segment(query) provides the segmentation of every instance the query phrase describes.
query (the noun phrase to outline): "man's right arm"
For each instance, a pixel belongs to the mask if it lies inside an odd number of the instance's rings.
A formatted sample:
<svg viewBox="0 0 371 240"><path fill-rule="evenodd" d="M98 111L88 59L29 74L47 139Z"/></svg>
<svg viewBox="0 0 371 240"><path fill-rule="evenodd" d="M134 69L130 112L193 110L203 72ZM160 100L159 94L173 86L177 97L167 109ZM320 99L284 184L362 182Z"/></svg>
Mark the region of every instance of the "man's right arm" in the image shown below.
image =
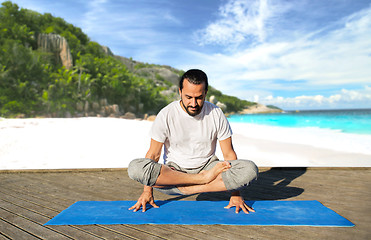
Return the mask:
<svg viewBox="0 0 371 240"><path fill-rule="evenodd" d="M143 191L136 204L130 208L129 209L129 210L133 210L134 208L134 212L138 211L141 207L143 212L147 211L146 210L146 204L148 203L154 207L157 208L159 207L154 203L153 190L154 189L150 186L146 186L145 184ZM151 139L150 147L145 157L146 158L151 159L154 161L158 162L160 158L162 149L163 143L155 141L156 140Z"/></svg>
<svg viewBox="0 0 371 240"><path fill-rule="evenodd" d="M153 160L154 161L158 162L160 158L163 145L164 144L153 139L151 139L150 147L145 157Z"/></svg>

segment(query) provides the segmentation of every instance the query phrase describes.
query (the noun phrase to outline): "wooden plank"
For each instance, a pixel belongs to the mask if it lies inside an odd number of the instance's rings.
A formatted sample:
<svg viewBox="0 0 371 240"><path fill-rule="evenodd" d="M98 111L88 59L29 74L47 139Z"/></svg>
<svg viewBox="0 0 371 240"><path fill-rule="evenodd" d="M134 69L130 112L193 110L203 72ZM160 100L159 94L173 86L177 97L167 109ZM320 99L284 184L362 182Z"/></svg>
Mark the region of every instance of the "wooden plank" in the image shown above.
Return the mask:
<svg viewBox="0 0 371 240"><path fill-rule="evenodd" d="M135 238L129 236L123 233L120 233L116 231L113 231L107 228L99 227L90 225L88 226L68 226L68 231L66 231L66 226L48 226L48 228L53 229L57 231L62 231L70 234L75 238L82 239L88 237L86 236L81 237L77 235L84 235L89 234L88 239L93 239L97 237L112 239L113 238L122 238L123 236L135 239ZM29 195L22 191L23 192L18 192L17 197L14 197L6 193L7 199L11 200L11 198L15 198L15 201L23 201L23 203L18 203L26 206L30 206L26 208L30 211L33 211L47 217L43 223L45 223L60 212L66 208L60 207L57 205L53 205L54 207L57 206L58 209L50 210L50 208L42 213L38 213L47 208L41 204L50 204L50 201L41 199L33 199L34 196ZM32 205L35 200L40 202L36 205ZM72 233L69 228L73 228ZM33 210L30 210L31 206Z"/></svg>
<svg viewBox="0 0 371 240"><path fill-rule="evenodd" d="M216 225L204 226L194 225L190 225L185 227L195 231L201 231L208 235L222 237L226 239L285 239L294 239L287 230L285 227L285 235L277 231L277 227L252 226L234 226ZM303 237L298 239L304 239Z"/></svg>
<svg viewBox="0 0 371 240"><path fill-rule="evenodd" d="M55 214L56 211L51 211L45 212L43 207L39 205L32 205L31 203L27 202L20 202L16 199L12 202L7 201L3 199L1 200L6 202L9 208L10 205L14 205L12 210L19 212L23 212L24 213L28 211L42 216L45 217L40 224L43 224L50 220ZM83 239L87 238L92 239L102 239L97 235L96 235L78 227L72 226L48 226L48 228L57 230L57 231L61 232L62 231L70 236L74 238ZM7 199L11 200L11 196L7 196ZM31 216L26 216L29 217Z"/></svg>
<svg viewBox="0 0 371 240"><path fill-rule="evenodd" d="M212 227L214 231L212 233L203 231L201 230L203 227L199 225L195 225L193 226L197 226L193 228L188 225L169 225L171 226L171 230L175 232L181 232L186 235L191 236L197 239L218 239L216 240L224 239L226 240L231 239L226 236L225 235L223 229L221 229L221 226L216 227L218 228L214 228L211 226L206 227L208 228ZM234 235L234 236L237 240L239 237L238 235ZM167 226L162 225L161 227L162 227L166 228ZM229 237L231 236L230 234Z"/></svg>
<svg viewBox="0 0 371 240"><path fill-rule="evenodd" d="M2 216L2 218L7 220L7 221L12 223L12 225L24 231L28 234L32 235L41 239L72 239L65 235L54 231L37 223L26 217L21 214L15 213L8 210L6 208L0 207L0 216Z"/></svg>
<svg viewBox="0 0 371 240"><path fill-rule="evenodd" d="M130 237L124 234L124 235L119 233L98 227L94 226L48 226L48 228L61 232L61 231L77 239L98 239L98 238L102 239L106 238L110 239L115 238L121 238L124 236ZM34 210L35 209L37 209L37 212L41 210L39 206L35 206ZM54 216L60 211L55 211L55 214L52 215ZM49 217L45 222L50 219L52 218L50 215Z"/></svg>
<svg viewBox="0 0 371 240"><path fill-rule="evenodd" d="M54 216L57 211L50 208L48 208L45 204L44 206L39 203L33 202L34 201L29 201L23 198L17 194L17 196L7 193L9 194L2 194L0 198L0 202L2 201L22 208L25 210L31 211L35 213L49 218L52 216ZM0 192L3 193L5 193L4 192ZM4 187L3 190L4 191Z"/></svg>
<svg viewBox="0 0 371 240"><path fill-rule="evenodd" d="M166 225L166 227L161 227L164 225L157 225L145 224L143 225L124 225L125 227L129 227L143 232L150 233L156 236L166 239L176 240L197 239L192 235L185 234L183 231L175 231L172 229L172 225Z"/></svg>
<svg viewBox="0 0 371 240"><path fill-rule="evenodd" d="M131 238L140 239L152 239L150 240L167 239L162 236L160 236L156 235L156 233L151 231L151 232L142 231L139 229L126 225L97 225L100 226L102 228L121 234L125 235L126 236L130 236Z"/></svg>
<svg viewBox="0 0 371 240"><path fill-rule="evenodd" d="M28 208L24 208L9 202L6 202L2 200L0 200L1 205L3 209L5 209L10 212L15 213L22 213L22 217L23 217L35 223L37 223L45 228L53 230L57 233L67 236L68 238L79 239L87 239L85 238L94 239L101 239L99 237L89 233L70 226L62 226L58 228L57 228L53 226L44 226L42 225L51 219L44 214L38 212L34 210Z"/></svg>
<svg viewBox="0 0 371 240"><path fill-rule="evenodd" d="M0 240L9 240L10 238L4 235L0 232Z"/></svg>
<svg viewBox="0 0 371 240"><path fill-rule="evenodd" d="M3 239L16 239L25 240L40 239L38 238L25 230L26 229L21 229L5 219L1 217L0 218L0 237L1 235L5 238Z"/></svg>
<svg viewBox="0 0 371 240"><path fill-rule="evenodd" d="M45 182L50 183L57 187L61 186L66 187L71 190L77 190L82 193L86 191L89 195L94 196L98 195L99 197L106 196L117 196L117 191L124 191L128 189L133 188L133 186L142 186L133 181L120 181L119 179L121 178L126 180L128 178L127 173L113 172L111 175L93 172L94 173L77 173L75 174L71 173L68 178L64 178L62 174L55 173L49 174L47 178L43 178L43 176L39 175L32 175L31 177ZM116 192L112 192L112 186L115 185Z"/></svg>
<svg viewBox="0 0 371 240"><path fill-rule="evenodd" d="M53 178L44 178L37 176L27 176L30 180L38 182L42 182L42 185L47 187L45 189L54 188L54 193L58 193L57 189L64 189L64 192L71 194L78 195L80 199L74 199L75 201L80 200L109 200L110 196L105 195L101 193L100 189L96 186L94 186L98 184L92 185L88 185L90 184L85 182L83 177L77 177L73 175L68 178L65 177L65 175L59 175L58 178L54 178L54 176L50 176ZM113 193L110 194L113 196ZM71 180L64 180L69 179ZM67 195L70 197L72 196Z"/></svg>
<svg viewBox="0 0 371 240"><path fill-rule="evenodd" d="M100 227L112 232L128 237L131 236L139 237L139 239L161 239L160 235L156 235L156 233L164 235L171 235L171 239L185 239L190 237L182 237L178 234L170 231L166 231L159 229L153 231L153 229L150 231L143 230L143 226L136 227L132 227L127 225L115 225L105 226L100 226ZM30 201L34 203L38 200L38 205L34 205L26 202L21 205L26 206L30 204L32 208L36 211L41 211L45 208L40 204L45 204L49 203L50 205L50 200L38 199L32 199L36 197L25 193L26 190L17 193L18 198L26 201ZM55 215L60 211L64 210L64 207L60 207L59 210L53 210L55 211L48 210L49 214L48 214L50 218ZM7 198L10 202L14 197L7 193ZM88 227L82 227L86 229ZM54 227L53 225L49 227Z"/></svg>

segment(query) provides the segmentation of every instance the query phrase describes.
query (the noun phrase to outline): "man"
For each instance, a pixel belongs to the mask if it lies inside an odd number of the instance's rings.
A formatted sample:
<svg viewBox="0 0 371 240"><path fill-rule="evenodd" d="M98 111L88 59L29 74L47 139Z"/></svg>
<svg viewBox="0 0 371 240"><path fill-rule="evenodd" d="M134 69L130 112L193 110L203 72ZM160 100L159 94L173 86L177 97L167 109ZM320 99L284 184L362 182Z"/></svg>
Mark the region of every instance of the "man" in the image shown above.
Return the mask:
<svg viewBox="0 0 371 240"><path fill-rule="evenodd" d="M244 200L240 195L239 189L244 187L257 178L258 170L255 164L248 160L238 160L232 144L232 132L229 124L221 109L205 100L208 89L208 82L206 74L202 71L197 69L191 69L181 77L179 85L180 101L174 101L160 111L155 120L150 132L151 138L150 148L144 158L134 160L129 164L128 171L129 177L143 184L144 190L136 204L128 209L136 212L141 208L144 213L147 202L154 207L159 207L154 203L153 188L168 194L179 194L188 195L206 192L231 191L231 196L229 204L226 208L236 207L236 214L241 210L246 213L254 210L245 204ZM219 161L215 154L217 139L223 153L224 161ZM158 163L163 145L164 147L164 164Z"/></svg>

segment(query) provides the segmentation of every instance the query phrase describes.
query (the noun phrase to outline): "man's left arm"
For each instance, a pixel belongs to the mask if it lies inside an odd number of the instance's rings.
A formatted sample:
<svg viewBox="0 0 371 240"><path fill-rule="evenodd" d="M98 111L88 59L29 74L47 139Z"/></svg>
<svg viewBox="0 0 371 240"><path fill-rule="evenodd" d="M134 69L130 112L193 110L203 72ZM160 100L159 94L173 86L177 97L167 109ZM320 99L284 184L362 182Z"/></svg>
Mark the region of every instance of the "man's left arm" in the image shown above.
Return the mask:
<svg viewBox="0 0 371 240"><path fill-rule="evenodd" d="M256 212L246 204L242 196L241 196L239 191L235 191L233 192L232 192L229 204L225 208L237 207L236 208L236 213L237 213L241 210L246 213L252 212ZM220 146L223 154L224 160L237 160L237 156L234 150L232 142L232 137L229 137L229 138L219 141Z"/></svg>

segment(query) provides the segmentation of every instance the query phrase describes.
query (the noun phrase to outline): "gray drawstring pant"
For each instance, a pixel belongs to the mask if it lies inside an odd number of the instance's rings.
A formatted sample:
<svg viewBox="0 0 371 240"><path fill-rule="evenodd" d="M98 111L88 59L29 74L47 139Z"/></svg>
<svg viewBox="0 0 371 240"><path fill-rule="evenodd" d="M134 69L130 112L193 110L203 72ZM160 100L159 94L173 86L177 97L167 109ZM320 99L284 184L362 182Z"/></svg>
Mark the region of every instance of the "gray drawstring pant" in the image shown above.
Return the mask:
<svg viewBox="0 0 371 240"><path fill-rule="evenodd" d="M244 187L248 186L251 182L257 179L258 175L258 169L254 162L247 160L231 160L231 168L224 172L222 172L222 178L226 188L229 191L239 190ZM142 158L131 161L128 167L128 174L130 178L143 184L144 185L151 186L155 185L161 169L162 164L156 162L147 158ZM166 165L175 170L192 174L196 174L204 170L212 169L220 160L215 156L214 156L204 165L198 168L187 169L179 166L173 162L167 162ZM154 188L157 190L169 195L183 195L176 186L170 186L163 188Z"/></svg>

